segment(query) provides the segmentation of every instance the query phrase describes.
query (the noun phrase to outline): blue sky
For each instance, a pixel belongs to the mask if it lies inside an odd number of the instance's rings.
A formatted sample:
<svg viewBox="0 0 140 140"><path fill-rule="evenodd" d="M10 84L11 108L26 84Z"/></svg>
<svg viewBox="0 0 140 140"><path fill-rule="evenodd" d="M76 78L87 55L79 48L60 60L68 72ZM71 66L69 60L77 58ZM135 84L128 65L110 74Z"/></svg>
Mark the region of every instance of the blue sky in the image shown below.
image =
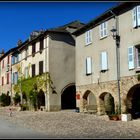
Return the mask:
<svg viewBox="0 0 140 140"><path fill-rule="evenodd" d="M104 12L105 11L112 7L116 5L116 2L0 2L0 52L2 48L6 51L5 52L14 47L16 47L17 43L17 42L20 38L23 42L24 41L28 38L31 32L35 30L46 29L64 25L75 20L79 20L84 23L87 23Z"/></svg>

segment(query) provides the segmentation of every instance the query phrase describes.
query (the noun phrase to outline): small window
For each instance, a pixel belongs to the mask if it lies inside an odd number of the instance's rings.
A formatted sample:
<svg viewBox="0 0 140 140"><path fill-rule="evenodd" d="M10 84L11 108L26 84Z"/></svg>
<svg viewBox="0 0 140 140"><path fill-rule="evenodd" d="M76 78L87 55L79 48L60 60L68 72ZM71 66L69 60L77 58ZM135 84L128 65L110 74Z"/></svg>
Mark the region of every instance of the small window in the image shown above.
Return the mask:
<svg viewBox="0 0 140 140"><path fill-rule="evenodd" d="M36 76L35 75L35 64L32 64L32 77Z"/></svg>
<svg viewBox="0 0 140 140"><path fill-rule="evenodd" d="M7 84L9 84L9 73L7 73Z"/></svg>
<svg viewBox="0 0 140 140"><path fill-rule="evenodd" d="M102 38L106 37L108 33L107 30L107 22L105 22L101 24L100 27L100 38Z"/></svg>
<svg viewBox="0 0 140 140"><path fill-rule="evenodd" d="M32 45L32 53L33 55L36 51L36 46L34 42Z"/></svg>
<svg viewBox="0 0 140 140"><path fill-rule="evenodd" d="M85 35L85 39L86 45L90 45L88 44L92 43L92 30L90 30L86 32Z"/></svg>
<svg viewBox="0 0 140 140"><path fill-rule="evenodd" d="M26 47L25 52L25 58L27 58L29 54L27 53L29 53L28 48L29 47Z"/></svg>
<svg viewBox="0 0 140 140"><path fill-rule="evenodd" d="M42 38L40 41L40 51L42 51L44 47L44 40Z"/></svg>
<svg viewBox="0 0 140 140"><path fill-rule="evenodd" d="M43 74L43 61L40 61L39 64L39 73L40 75Z"/></svg>
<svg viewBox="0 0 140 140"><path fill-rule="evenodd" d="M4 68L4 59L2 62L2 68Z"/></svg>
<svg viewBox="0 0 140 140"><path fill-rule="evenodd" d="M10 55L8 55L7 60L7 64L11 63L10 62Z"/></svg>

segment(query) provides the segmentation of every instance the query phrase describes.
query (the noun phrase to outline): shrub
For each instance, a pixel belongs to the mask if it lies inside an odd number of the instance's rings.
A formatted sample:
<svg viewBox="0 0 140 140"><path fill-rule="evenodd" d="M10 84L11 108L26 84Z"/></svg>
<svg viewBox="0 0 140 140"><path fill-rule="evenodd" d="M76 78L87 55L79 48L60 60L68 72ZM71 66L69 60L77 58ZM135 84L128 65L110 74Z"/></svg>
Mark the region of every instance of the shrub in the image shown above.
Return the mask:
<svg viewBox="0 0 140 140"><path fill-rule="evenodd" d="M23 104L22 103L21 108L22 111L29 110L29 106L27 104Z"/></svg>
<svg viewBox="0 0 140 140"><path fill-rule="evenodd" d="M7 95L3 93L2 94L0 97L0 101L2 106L6 106L7 104Z"/></svg>
<svg viewBox="0 0 140 140"><path fill-rule="evenodd" d="M15 104L16 104L20 103L21 99L20 100L20 96L17 92L13 98Z"/></svg>

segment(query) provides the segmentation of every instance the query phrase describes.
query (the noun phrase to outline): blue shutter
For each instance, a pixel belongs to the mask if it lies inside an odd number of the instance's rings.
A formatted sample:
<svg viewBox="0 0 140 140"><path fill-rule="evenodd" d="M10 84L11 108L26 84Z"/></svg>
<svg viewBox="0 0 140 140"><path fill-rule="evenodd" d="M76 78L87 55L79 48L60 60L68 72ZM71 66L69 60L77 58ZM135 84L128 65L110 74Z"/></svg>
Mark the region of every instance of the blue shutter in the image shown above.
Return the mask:
<svg viewBox="0 0 140 140"><path fill-rule="evenodd" d="M15 62L15 58L16 57L12 56L12 64L16 63Z"/></svg>
<svg viewBox="0 0 140 140"><path fill-rule="evenodd" d="M87 57L86 60L86 73L87 75L92 74L92 61L91 57Z"/></svg>
<svg viewBox="0 0 140 140"><path fill-rule="evenodd" d="M134 69L134 48L135 47L132 46L128 47L128 66L129 70L132 69Z"/></svg>
<svg viewBox="0 0 140 140"><path fill-rule="evenodd" d="M107 56L107 52L101 52L101 70L107 70L108 68L108 63Z"/></svg>

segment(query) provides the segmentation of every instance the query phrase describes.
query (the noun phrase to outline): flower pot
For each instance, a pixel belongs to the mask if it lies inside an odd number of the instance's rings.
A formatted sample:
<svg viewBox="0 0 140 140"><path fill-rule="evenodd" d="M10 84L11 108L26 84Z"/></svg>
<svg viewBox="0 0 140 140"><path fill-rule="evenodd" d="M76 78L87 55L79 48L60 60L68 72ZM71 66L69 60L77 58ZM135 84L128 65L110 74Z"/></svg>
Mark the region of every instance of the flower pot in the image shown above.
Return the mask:
<svg viewBox="0 0 140 140"><path fill-rule="evenodd" d="M127 121L125 122L130 121L132 120L131 114L121 114L121 120L123 121Z"/></svg>

